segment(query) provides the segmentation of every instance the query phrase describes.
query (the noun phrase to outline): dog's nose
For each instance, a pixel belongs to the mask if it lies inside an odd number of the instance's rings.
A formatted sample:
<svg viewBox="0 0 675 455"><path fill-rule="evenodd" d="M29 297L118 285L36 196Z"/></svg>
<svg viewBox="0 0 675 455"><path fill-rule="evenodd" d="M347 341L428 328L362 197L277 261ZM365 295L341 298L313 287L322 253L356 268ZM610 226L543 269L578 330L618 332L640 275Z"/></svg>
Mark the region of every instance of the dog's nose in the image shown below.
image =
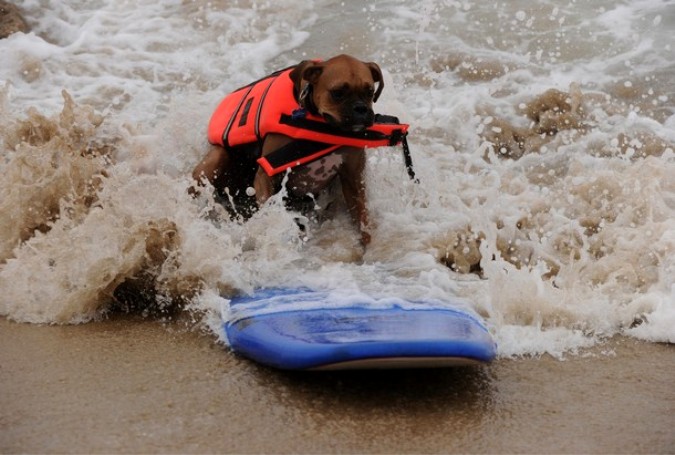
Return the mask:
<svg viewBox="0 0 675 455"><path fill-rule="evenodd" d="M352 105L352 115L346 118L352 117L347 121L352 128L356 127L360 130L367 128L373 124L374 115L372 110L368 104L364 102L357 102Z"/></svg>
<svg viewBox="0 0 675 455"><path fill-rule="evenodd" d="M355 114L362 116L364 116L368 114L369 110L368 106L364 103L358 103L353 106L353 110Z"/></svg>

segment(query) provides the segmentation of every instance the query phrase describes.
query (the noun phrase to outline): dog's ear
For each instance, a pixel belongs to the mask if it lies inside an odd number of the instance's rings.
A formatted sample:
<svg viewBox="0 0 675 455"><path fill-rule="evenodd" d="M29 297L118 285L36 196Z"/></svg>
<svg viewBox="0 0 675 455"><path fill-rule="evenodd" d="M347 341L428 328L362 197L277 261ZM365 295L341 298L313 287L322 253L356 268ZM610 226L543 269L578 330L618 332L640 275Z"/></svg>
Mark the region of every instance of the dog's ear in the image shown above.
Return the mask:
<svg viewBox="0 0 675 455"><path fill-rule="evenodd" d="M294 88L297 95L300 106L309 109L311 113L316 110L313 103L312 96L313 87L317 82L323 70L323 65L314 61L306 60L299 63L290 73L290 77L294 84ZM307 81L307 83L303 85L303 81Z"/></svg>
<svg viewBox="0 0 675 455"><path fill-rule="evenodd" d="M301 84L303 77L303 73L306 67L315 63L309 60L304 60L299 63L291 72L290 77L294 84L296 91L299 92L301 88Z"/></svg>
<svg viewBox="0 0 675 455"><path fill-rule="evenodd" d="M291 71L290 76L291 79L294 83L294 87L299 94L302 88L302 81L305 80L312 84L316 84L317 81L323 70L323 66L319 63L310 60L306 60L301 62Z"/></svg>
<svg viewBox="0 0 675 455"><path fill-rule="evenodd" d="M314 85L317 83L320 76L323 71L323 65L319 63L313 62L309 62L309 64L304 67L302 73L302 79L303 79Z"/></svg>
<svg viewBox="0 0 675 455"><path fill-rule="evenodd" d="M380 96L383 90L384 86L384 82L382 72L379 66L375 62L371 62L366 64L369 68L371 72L374 82L379 83L373 97L373 102L376 102Z"/></svg>

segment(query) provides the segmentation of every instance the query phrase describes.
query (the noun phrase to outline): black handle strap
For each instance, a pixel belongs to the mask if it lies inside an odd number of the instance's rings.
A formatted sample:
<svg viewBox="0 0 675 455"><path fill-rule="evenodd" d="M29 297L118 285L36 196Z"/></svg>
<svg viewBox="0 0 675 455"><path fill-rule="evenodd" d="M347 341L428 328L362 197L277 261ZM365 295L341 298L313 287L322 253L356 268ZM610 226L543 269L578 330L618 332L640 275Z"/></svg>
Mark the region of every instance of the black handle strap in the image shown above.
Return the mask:
<svg viewBox="0 0 675 455"><path fill-rule="evenodd" d="M412 160L406 136L404 136L401 140L403 150L403 154L405 166L409 176L411 180L418 184L421 182L416 177L414 172Z"/></svg>

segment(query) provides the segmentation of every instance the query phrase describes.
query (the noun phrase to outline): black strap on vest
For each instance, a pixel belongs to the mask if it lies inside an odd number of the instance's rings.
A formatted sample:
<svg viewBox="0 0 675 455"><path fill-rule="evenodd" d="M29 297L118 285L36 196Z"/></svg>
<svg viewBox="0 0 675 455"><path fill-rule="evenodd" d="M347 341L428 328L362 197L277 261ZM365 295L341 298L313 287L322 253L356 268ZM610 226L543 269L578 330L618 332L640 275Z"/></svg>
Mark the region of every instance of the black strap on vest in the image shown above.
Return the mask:
<svg viewBox="0 0 675 455"><path fill-rule="evenodd" d="M367 130L356 132L338 130L323 122L309 120L301 116L295 116L282 114L280 122L289 125L304 129L343 137L377 141L388 138L391 147L401 142L403 150L404 161L409 178L419 184L419 179L416 179L407 139L407 134L400 130L394 130L390 136L377 131ZM277 168L285 164L295 162L332 147L336 145L316 141L299 139L291 142L268 154L265 158L273 168ZM376 114L374 123L387 124L400 124L399 118L393 116Z"/></svg>
<svg viewBox="0 0 675 455"><path fill-rule="evenodd" d="M281 124L292 126L302 129L330 135L348 138L378 141L391 138L387 135L377 131L364 130L355 132L338 129L325 122L310 120L305 117L282 114L280 120ZM379 122L382 123L389 123L387 122Z"/></svg>
<svg viewBox="0 0 675 455"><path fill-rule="evenodd" d="M402 146L405 166L410 179L419 184L419 180L416 178L413 166L413 164L407 139L407 134L399 134L399 137L396 137L396 133L400 130L396 130L392 136L390 142L394 144L401 142ZM375 119L375 123L387 123L400 124L398 117L381 114L376 114Z"/></svg>
<svg viewBox="0 0 675 455"><path fill-rule="evenodd" d="M416 178L410 153L409 147L407 142L407 138L408 137L404 136L401 141L403 150L404 162L410 179L419 185L419 179Z"/></svg>
<svg viewBox="0 0 675 455"><path fill-rule="evenodd" d="M308 140L298 139L287 144L265 156L265 160L274 168L279 168L279 167L289 163L295 162L321 151L334 146L330 144Z"/></svg>

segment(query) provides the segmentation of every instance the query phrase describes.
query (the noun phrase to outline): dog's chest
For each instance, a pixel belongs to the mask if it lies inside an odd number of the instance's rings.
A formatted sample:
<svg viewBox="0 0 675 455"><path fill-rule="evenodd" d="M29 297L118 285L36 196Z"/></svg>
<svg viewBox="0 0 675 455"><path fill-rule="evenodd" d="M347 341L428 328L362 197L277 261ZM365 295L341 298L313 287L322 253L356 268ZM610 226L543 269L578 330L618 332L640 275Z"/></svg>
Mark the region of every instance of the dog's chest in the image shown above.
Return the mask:
<svg viewBox="0 0 675 455"><path fill-rule="evenodd" d="M337 174L343 161L343 156L339 153L332 153L305 165L294 168L290 174L287 186L290 190L297 194L315 193L320 191L327 187Z"/></svg>

